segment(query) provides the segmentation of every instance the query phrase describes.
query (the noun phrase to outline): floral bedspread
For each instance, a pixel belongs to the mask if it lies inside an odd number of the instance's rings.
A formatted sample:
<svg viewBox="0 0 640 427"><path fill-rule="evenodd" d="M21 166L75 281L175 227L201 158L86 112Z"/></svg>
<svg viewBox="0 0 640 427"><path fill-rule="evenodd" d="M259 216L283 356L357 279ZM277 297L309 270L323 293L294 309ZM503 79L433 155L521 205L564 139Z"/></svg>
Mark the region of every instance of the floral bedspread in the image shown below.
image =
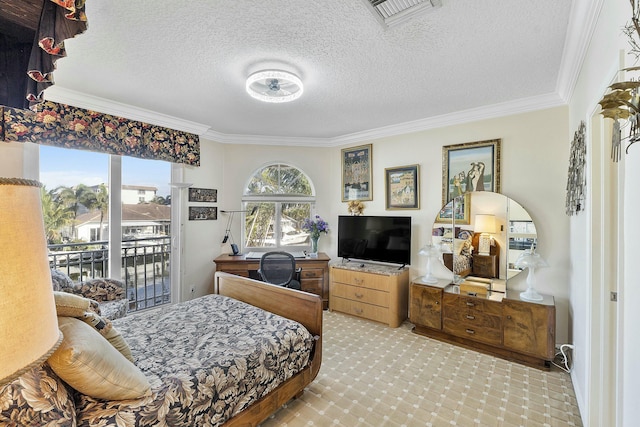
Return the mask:
<svg viewBox="0 0 640 427"><path fill-rule="evenodd" d="M153 392L151 396L143 399L122 401L103 401L82 395L76 403L78 426L218 426L307 366L314 340L311 334L300 324L230 298L218 295L208 295L197 299L155 310L131 314L113 321L131 348L136 364L150 380Z"/></svg>

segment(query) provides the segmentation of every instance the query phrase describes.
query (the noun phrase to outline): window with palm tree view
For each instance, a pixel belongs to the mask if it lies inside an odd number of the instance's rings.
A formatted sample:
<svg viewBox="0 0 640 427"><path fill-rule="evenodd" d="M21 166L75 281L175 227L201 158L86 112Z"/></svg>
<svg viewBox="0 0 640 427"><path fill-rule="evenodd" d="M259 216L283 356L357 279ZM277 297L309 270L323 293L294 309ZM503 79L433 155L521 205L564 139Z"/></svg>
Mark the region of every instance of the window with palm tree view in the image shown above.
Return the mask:
<svg viewBox="0 0 640 427"><path fill-rule="evenodd" d="M111 164L107 154L40 145L40 181L44 184L41 190L46 236L48 241L50 266L65 273L76 283L92 278L109 276L109 252L114 243L110 241L109 225L120 228L119 246L120 279L124 281L130 310L136 310L170 302L171 296L170 271L170 245L171 213L170 180L171 166L168 162L122 157L121 168ZM110 193L114 191L118 192L121 198L120 221L116 223L110 222L109 213ZM118 175L121 187L114 190L109 186L109 176L113 180L114 174Z"/></svg>
<svg viewBox="0 0 640 427"><path fill-rule="evenodd" d="M245 247L251 249L267 248L300 249L308 248L310 244L309 233L301 229L305 218L310 218L315 204L315 196L312 184L308 177L298 168L284 164L271 164L260 169L251 178L243 194L244 209L250 213L245 216L244 229L244 237Z"/></svg>

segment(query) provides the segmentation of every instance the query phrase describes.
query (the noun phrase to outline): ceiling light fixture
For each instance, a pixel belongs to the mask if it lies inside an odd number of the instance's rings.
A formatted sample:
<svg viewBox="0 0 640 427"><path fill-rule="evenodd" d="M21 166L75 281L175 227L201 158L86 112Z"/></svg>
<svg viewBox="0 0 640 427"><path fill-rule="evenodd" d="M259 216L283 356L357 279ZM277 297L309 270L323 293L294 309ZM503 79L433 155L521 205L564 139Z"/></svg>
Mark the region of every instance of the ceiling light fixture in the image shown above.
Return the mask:
<svg viewBox="0 0 640 427"><path fill-rule="evenodd" d="M303 85L301 80L293 74L285 71L277 70L264 70L251 74L246 81L246 92L254 98L264 102L279 103L289 102L297 99L303 94Z"/></svg>

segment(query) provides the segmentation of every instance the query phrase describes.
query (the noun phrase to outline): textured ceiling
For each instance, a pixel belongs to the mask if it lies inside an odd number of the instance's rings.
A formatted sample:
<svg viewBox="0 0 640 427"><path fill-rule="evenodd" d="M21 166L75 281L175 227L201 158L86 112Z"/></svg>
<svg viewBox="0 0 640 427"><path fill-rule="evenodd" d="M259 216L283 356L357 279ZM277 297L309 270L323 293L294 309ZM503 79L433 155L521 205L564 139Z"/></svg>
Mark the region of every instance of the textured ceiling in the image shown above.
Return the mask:
<svg viewBox="0 0 640 427"><path fill-rule="evenodd" d="M75 105L90 108L102 102L113 113L120 109L146 110L188 122L204 134L223 140L295 139L324 142L489 105L508 103L543 96L558 100L558 86L572 2L553 0L442 0L442 7L385 31L362 0L237 0L233 1L93 0L87 2L88 32L67 42L68 57L58 61L54 87L47 90L47 98L61 101L72 99ZM288 104L265 104L246 95L244 86L247 75L270 66L296 73L306 85L303 97Z"/></svg>

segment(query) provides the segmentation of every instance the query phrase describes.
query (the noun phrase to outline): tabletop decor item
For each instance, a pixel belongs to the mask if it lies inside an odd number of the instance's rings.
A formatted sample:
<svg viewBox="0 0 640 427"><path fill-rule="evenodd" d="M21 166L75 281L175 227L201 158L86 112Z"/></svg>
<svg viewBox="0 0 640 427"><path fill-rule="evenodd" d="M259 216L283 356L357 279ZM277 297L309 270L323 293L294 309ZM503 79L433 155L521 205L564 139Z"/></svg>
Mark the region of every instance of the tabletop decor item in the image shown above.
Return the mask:
<svg viewBox="0 0 640 427"><path fill-rule="evenodd" d="M322 219L319 215L316 215L314 219L306 218L303 223L302 228L303 231L309 232L311 243L311 250L310 257L317 257L318 249L318 240L322 232L323 233L327 234L329 229L328 227L328 223Z"/></svg>

